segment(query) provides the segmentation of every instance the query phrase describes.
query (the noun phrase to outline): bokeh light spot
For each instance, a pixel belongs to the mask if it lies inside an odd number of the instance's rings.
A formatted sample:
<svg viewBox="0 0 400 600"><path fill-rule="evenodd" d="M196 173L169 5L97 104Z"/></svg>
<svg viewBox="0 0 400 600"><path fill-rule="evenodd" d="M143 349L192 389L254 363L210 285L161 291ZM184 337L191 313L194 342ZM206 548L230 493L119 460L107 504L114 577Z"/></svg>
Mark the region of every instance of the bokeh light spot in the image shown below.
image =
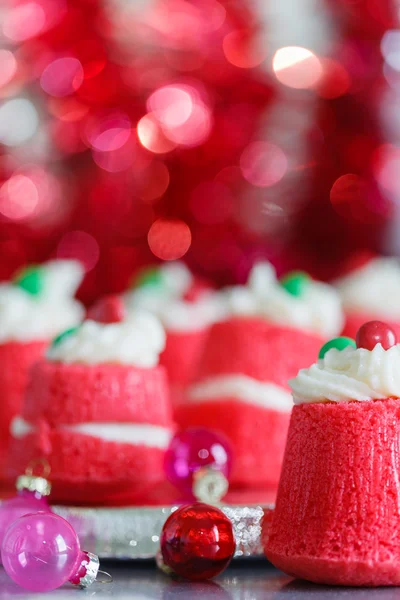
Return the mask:
<svg viewBox="0 0 400 600"><path fill-rule="evenodd" d="M388 30L384 35L381 42L381 52L384 57L387 64L393 69L400 72L400 30Z"/></svg>
<svg viewBox="0 0 400 600"><path fill-rule="evenodd" d="M94 118L87 128L85 132L88 142L93 149L103 152L114 151L122 147L128 140L131 134L131 123L129 118L125 114L116 113Z"/></svg>
<svg viewBox="0 0 400 600"><path fill-rule="evenodd" d="M92 150L93 161L102 169L109 172L122 172L132 166L134 156L132 146L131 144L126 144L122 147L115 150L101 152L101 151Z"/></svg>
<svg viewBox="0 0 400 600"><path fill-rule="evenodd" d="M189 147L194 147L199 145L206 141L211 131L212 123L211 112L209 108L202 103L195 103L189 119L183 124L174 128L170 128L165 132L168 138L179 145Z"/></svg>
<svg viewBox="0 0 400 600"><path fill-rule="evenodd" d="M25 142L35 134L39 122L38 114L33 104L29 100L22 98L16 98L3 102L0 106L0 143L10 146L17 146Z"/></svg>
<svg viewBox="0 0 400 600"><path fill-rule="evenodd" d="M148 98L147 105L149 112L152 112L161 125L167 128L173 128L184 124L190 116L193 109L193 103L191 95L184 89L170 85L163 87L157 90Z"/></svg>
<svg viewBox="0 0 400 600"><path fill-rule="evenodd" d="M151 250L155 256L163 260L175 260L180 258L186 254L191 244L191 232L189 227L184 221L176 219L158 219L152 225L148 233L148 243Z"/></svg>
<svg viewBox="0 0 400 600"><path fill-rule="evenodd" d="M225 56L229 63L240 68L253 68L261 64L267 56L267 49L260 38L254 40L254 32L250 32L246 30L240 30L228 33L223 40L223 49Z"/></svg>
<svg viewBox="0 0 400 600"><path fill-rule="evenodd" d="M366 197L367 185L364 179L358 175L349 173L341 176L334 182L330 192L330 200L336 212L345 216L356 216L359 211L359 205L364 203Z"/></svg>
<svg viewBox="0 0 400 600"><path fill-rule="evenodd" d="M286 156L282 150L276 145L262 141L257 141L249 144L243 152L240 158L240 165L243 175L247 181L256 186L263 187L269 187L279 182L284 176L287 170L288 165Z"/></svg>
<svg viewBox="0 0 400 600"><path fill-rule="evenodd" d="M322 98L331 99L339 97L348 92L351 84L351 79L348 72L341 63L335 60L325 58L321 61L322 67L322 74L317 83L317 92Z"/></svg>
<svg viewBox="0 0 400 600"><path fill-rule="evenodd" d="M46 17L44 10L37 2L27 2L18 5L10 9L5 15L2 27L4 35L15 42L20 42L35 36L41 32L45 25Z"/></svg>
<svg viewBox="0 0 400 600"><path fill-rule="evenodd" d="M22 174L16 174L3 184L0 189L0 213L9 219L17 221L29 218L35 211L38 201L38 191L34 182L28 177Z"/></svg>
<svg viewBox="0 0 400 600"><path fill-rule="evenodd" d="M277 50L273 58L272 65L275 75L279 82L289 87L300 89L312 88L318 81L322 74L322 67L321 62L317 56L310 50L302 47L293 46L291 47L284 47Z"/></svg>
<svg viewBox="0 0 400 600"><path fill-rule="evenodd" d="M0 49L0 87L2 87L9 83L15 74L17 70L17 62L12 52L8 50L4 49Z"/></svg>
<svg viewBox="0 0 400 600"><path fill-rule="evenodd" d="M155 154L161 154L169 152L175 148L176 148L176 144L166 137L154 115L150 113L140 119L137 126L137 132L138 138L143 147Z"/></svg>
<svg viewBox="0 0 400 600"><path fill-rule="evenodd" d="M84 77L83 67L78 59L71 57L64 57L55 60L48 65L43 71L40 79L40 83L43 90L51 96L62 97L72 94L82 85Z"/></svg>
<svg viewBox="0 0 400 600"><path fill-rule="evenodd" d="M177 145L191 147L199 145L206 140L210 132L212 122L210 109L206 104L195 87L184 84L164 86L155 91L148 99L147 106L152 116L166 137Z"/></svg>
<svg viewBox="0 0 400 600"><path fill-rule="evenodd" d="M383 144L375 150L372 162L374 175L380 187L394 196L398 197L400 190L400 181L399 177L400 167L400 148L389 144Z"/></svg>
<svg viewBox="0 0 400 600"><path fill-rule="evenodd" d="M78 260L83 264L86 271L87 272L93 269L96 265L99 259L100 253L99 245L93 236L86 232L78 230L66 233L59 242L57 249L57 258L70 259L74 259Z"/></svg>

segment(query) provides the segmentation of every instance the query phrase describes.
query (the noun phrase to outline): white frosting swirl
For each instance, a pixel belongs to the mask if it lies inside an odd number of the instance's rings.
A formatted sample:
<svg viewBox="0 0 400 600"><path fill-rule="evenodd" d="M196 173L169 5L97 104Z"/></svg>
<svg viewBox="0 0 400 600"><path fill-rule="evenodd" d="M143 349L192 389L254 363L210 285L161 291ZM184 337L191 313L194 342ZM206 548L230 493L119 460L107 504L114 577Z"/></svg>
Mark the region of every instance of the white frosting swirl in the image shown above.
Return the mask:
<svg viewBox="0 0 400 600"><path fill-rule="evenodd" d="M293 394L295 404L324 402L329 401L335 402L366 401L391 397L400 398L400 345L396 345L385 351L381 344L377 344L372 351L361 348L347 347L343 350L330 349L323 358L309 368L300 370L296 378L289 381Z"/></svg>
<svg viewBox="0 0 400 600"><path fill-rule="evenodd" d="M239 315L257 315L273 322L315 332L326 338L333 337L340 332L343 326L344 319L339 296L332 286L310 279L303 293L299 296L295 296L286 291L277 279L273 266L264 261L253 266L247 286L236 286L222 290L222 295L225 299L228 314Z"/></svg>
<svg viewBox="0 0 400 600"><path fill-rule="evenodd" d="M350 312L357 312L370 314L378 318L400 320L400 261L395 258L379 257L372 260L362 267L337 280L335 284L341 296L344 308Z"/></svg>
<svg viewBox="0 0 400 600"><path fill-rule="evenodd" d="M193 276L184 263L177 261L160 265L159 270L162 278L161 289L156 285L147 285L135 289L125 294L124 299L128 311L139 309L143 309L156 315L168 331L194 331L204 328L219 318L222 314L222 306L218 296L212 292L205 292L194 302L185 301L183 297L193 283Z"/></svg>
<svg viewBox="0 0 400 600"><path fill-rule="evenodd" d="M79 262L70 260L54 260L40 266L43 276L44 288L40 294L32 295L20 287L9 283L0 284L0 344L9 341L28 342L34 340L45 340L50 339L62 331L78 324L84 316L84 307L72 298L83 277L83 269Z"/></svg>
<svg viewBox="0 0 400 600"><path fill-rule="evenodd" d="M131 313L126 320L118 323L104 324L89 320L85 321L73 334L67 336L58 343L50 347L47 352L47 359L55 361L61 361L67 363L80 363L89 364L110 363L127 364L145 368L152 368L158 364L159 356L165 346L165 331L157 318L149 313L141 312Z"/></svg>

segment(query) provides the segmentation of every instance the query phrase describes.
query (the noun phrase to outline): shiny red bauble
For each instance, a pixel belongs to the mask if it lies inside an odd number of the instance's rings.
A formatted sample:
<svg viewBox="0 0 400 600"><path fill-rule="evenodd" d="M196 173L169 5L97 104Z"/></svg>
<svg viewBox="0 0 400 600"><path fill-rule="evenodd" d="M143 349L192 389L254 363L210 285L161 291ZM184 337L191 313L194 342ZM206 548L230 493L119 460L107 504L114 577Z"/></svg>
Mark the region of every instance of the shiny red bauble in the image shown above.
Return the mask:
<svg viewBox="0 0 400 600"><path fill-rule="evenodd" d="M396 333L390 326L383 322L375 320L367 322L361 326L356 335L356 343L358 348L363 348L371 351L379 342L385 350L386 350L393 346L397 343Z"/></svg>
<svg viewBox="0 0 400 600"><path fill-rule="evenodd" d="M228 565L233 557L235 550L235 540L231 521L222 511L215 507L202 503L195 503L177 509L167 520L163 528L161 536L161 550L164 563L178 575L190 580L204 580L212 578L222 572Z"/></svg>
<svg viewBox="0 0 400 600"><path fill-rule="evenodd" d="M122 299L120 296L111 294L102 297L95 303L91 306L87 312L87 318L105 324L119 322L125 319L126 313L125 307Z"/></svg>

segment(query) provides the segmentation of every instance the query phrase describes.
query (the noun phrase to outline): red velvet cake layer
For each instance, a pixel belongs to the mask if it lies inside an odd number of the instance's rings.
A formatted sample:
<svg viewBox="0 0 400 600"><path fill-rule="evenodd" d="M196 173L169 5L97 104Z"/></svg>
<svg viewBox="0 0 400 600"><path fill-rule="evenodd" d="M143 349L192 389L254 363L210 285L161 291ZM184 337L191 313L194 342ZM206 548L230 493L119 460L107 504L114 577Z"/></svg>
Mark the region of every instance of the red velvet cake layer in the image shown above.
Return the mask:
<svg viewBox="0 0 400 600"><path fill-rule="evenodd" d="M173 432L173 424L165 371L163 367L144 369L122 364L71 364L43 360L34 367L22 414L24 421L16 424L7 466L9 476L15 476L24 471L30 460L44 455L50 463L53 488L52 501L96 504L111 503L114 495L132 501L134 496L142 495L147 488L164 479L163 462L166 447Z"/></svg>
<svg viewBox="0 0 400 600"><path fill-rule="evenodd" d="M0 397L1 399L0 408L0 479L3 475L4 463L8 446L10 440L9 431L11 421L16 414L20 413L31 367L37 361L42 357L47 346L47 342L43 341L37 341L24 343L14 342L9 342L0 344Z"/></svg>
<svg viewBox="0 0 400 600"><path fill-rule="evenodd" d="M199 330L183 332L171 331L167 331L165 351L160 355L160 364L166 368L171 385L186 386L192 379L197 369L198 365L208 333L208 328Z"/></svg>
<svg viewBox="0 0 400 600"><path fill-rule="evenodd" d="M288 389L288 379L297 375L298 369L308 366L316 360L324 340L318 335L291 328L269 323L262 318L235 318L213 325L210 331L200 363L197 377L197 381L217 375L228 374L241 374L249 376L261 381L270 381Z"/></svg>
<svg viewBox="0 0 400 600"><path fill-rule="evenodd" d="M131 444L112 442L66 430L50 430L49 441L52 451L47 458L51 467L52 495L52 502L66 503L107 504L114 495L122 494L126 497L133 499L164 479L163 463L165 451L163 449ZM36 435L30 434L19 440L14 440L12 444L12 461L9 472L9 476L16 476L25 470L27 463L38 456Z"/></svg>
<svg viewBox="0 0 400 600"><path fill-rule="evenodd" d="M118 364L69 364L60 362L43 360L35 366L32 372L32 380L27 393L22 416L27 420L33 422L39 418L44 418L51 425L85 422L120 422L149 423L154 425L169 426L172 420L166 375L163 366L147 369Z"/></svg>
<svg viewBox="0 0 400 600"><path fill-rule="evenodd" d="M293 409L275 512L266 549L266 556L275 566L289 574L317 583L358 586L400 585L400 399L387 399L383 401L303 404Z"/></svg>

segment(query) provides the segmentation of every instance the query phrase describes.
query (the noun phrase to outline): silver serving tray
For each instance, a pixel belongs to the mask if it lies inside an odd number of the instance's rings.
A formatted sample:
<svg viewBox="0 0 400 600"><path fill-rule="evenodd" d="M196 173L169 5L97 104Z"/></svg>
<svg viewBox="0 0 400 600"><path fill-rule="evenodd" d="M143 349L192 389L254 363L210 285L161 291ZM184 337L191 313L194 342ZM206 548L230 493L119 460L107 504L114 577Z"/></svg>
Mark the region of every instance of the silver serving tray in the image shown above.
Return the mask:
<svg viewBox="0 0 400 600"><path fill-rule="evenodd" d="M82 548L97 555L102 559L130 560L135 559L151 559L155 557L159 547L159 539L163 525L170 514L177 509L179 505L169 506L114 508L93 508L54 506L53 510L72 524L79 536ZM237 544L235 558L258 557L263 555L261 532L264 515L270 516L273 509L273 503L255 505L218 505L232 521Z"/></svg>

